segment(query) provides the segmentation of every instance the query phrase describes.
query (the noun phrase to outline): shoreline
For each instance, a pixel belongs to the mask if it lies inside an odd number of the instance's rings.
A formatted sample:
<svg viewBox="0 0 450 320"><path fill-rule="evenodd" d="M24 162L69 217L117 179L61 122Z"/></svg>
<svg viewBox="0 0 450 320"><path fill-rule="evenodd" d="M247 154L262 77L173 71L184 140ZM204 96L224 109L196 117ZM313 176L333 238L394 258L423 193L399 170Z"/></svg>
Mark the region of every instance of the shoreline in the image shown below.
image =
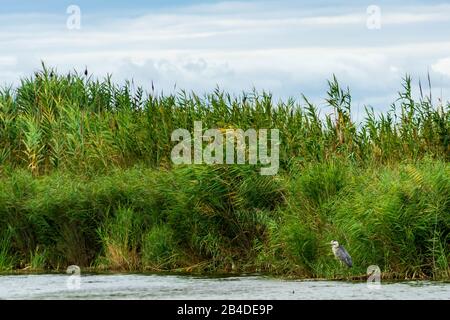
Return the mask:
<svg viewBox="0 0 450 320"><path fill-rule="evenodd" d="M321 277L301 277L293 275L284 275L260 272L230 272L226 273L222 272L217 273L213 272L208 273L196 272L168 271L155 272L147 271L125 271L103 270L96 268L81 268L81 275L112 275L143 275L172 276L179 276L206 278L250 277L265 277L271 279L302 281L334 281L357 282L366 282L368 277L366 274L360 275L339 276L327 278ZM429 277L406 277L403 275L388 273L381 273L381 280L384 282L393 283L415 281L437 282L450 283L450 278L448 277L437 278ZM31 275L64 275L71 276L63 270L19 270L6 271L0 272L0 276Z"/></svg>

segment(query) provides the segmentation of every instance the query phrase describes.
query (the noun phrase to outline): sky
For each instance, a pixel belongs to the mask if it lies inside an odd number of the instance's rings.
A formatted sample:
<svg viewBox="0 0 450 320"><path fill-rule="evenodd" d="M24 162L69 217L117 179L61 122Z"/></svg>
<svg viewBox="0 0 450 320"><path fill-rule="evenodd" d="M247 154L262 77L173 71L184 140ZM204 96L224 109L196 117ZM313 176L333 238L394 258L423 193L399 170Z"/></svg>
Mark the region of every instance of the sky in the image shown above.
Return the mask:
<svg viewBox="0 0 450 320"><path fill-rule="evenodd" d="M290 0L266 1L203 1L199 0L155 1L18 0L14 1L0 0L0 86L17 85L21 77L28 77L40 67L42 61L62 72L87 68L93 77L103 78L110 73L118 83L128 79L150 90L152 80L157 91L167 93L183 89L201 94L213 90L216 86L236 94L253 89L271 91L276 99L300 98L302 93L320 106L324 103L328 80L335 74L342 85L350 88L355 108L362 111L367 104L379 111L387 110L401 88L401 80L407 74L412 76L416 94L419 78L425 85L428 71L432 84L433 99L450 100L450 1L409 1L406 6L403 1L294 1Z"/></svg>

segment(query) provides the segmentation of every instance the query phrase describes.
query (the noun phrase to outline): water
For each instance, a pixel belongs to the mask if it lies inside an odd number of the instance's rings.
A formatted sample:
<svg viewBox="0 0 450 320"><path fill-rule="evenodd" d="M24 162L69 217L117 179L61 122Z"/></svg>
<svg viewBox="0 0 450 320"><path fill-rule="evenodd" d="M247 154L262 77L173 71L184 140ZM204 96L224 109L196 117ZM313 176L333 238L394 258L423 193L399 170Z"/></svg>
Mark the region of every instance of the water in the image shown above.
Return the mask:
<svg viewBox="0 0 450 320"><path fill-rule="evenodd" d="M82 275L79 279L75 276L51 274L53 275L6 275L0 276L0 299L176 299L236 299L240 300L251 299L445 299L450 300L450 283L422 281L417 281L390 283L382 283L380 289L369 289L365 282L320 281L310 280L283 280L260 276L248 276L217 278L169 275L137 275L133 274L97 275Z"/></svg>

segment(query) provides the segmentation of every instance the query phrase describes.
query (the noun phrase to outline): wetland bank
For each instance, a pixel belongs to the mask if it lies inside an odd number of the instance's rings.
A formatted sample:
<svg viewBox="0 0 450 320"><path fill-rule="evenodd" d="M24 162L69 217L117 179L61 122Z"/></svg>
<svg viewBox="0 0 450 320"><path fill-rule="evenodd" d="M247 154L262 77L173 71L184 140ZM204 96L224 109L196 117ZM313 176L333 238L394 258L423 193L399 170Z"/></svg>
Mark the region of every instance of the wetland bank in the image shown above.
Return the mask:
<svg viewBox="0 0 450 320"><path fill-rule="evenodd" d="M203 274L257 272L286 277L331 279L364 275L369 265L379 265L384 278L413 279L449 279L450 241L450 103L434 105L426 94L415 100L409 76L399 85L399 98L388 112L376 114L369 106L361 122L353 119L350 92L342 88L335 78L330 79L326 102L331 113L325 113L306 99L275 102L268 92L251 92L237 97L218 90L202 96L182 91L173 95L153 95L130 84L116 85L110 79L96 80L74 73L64 75L45 67L25 80L15 89L3 88L0 95L0 271L9 273L15 270L38 271L65 270L70 264L101 271L138 272L198 272ZM195 120L203 122L205 128L225 129L279 129L279 174L266 176L260 174L261 164L173 165L170 156L174 145L170 134L181 127L193 133ZM352 256L354 267L348 270L341 267L332 255L329 242L335 239L343 244Z"/></svg>

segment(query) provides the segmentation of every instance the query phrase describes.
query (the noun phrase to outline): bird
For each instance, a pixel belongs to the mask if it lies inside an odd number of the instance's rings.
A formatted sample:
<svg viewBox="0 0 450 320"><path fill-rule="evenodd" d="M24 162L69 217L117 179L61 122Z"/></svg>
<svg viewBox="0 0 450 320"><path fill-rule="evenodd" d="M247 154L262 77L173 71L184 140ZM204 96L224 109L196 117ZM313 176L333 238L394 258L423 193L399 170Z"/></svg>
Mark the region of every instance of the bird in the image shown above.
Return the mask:
<svg viewBox="0 0 450 320"><path fill-rule="evenodd" d="M352 266L352 261L351 257L344 247L337 242L339 241L333 240L329 243L331 244L333 253L336 258L342 263L345 263L350 269Z"/></svg>

